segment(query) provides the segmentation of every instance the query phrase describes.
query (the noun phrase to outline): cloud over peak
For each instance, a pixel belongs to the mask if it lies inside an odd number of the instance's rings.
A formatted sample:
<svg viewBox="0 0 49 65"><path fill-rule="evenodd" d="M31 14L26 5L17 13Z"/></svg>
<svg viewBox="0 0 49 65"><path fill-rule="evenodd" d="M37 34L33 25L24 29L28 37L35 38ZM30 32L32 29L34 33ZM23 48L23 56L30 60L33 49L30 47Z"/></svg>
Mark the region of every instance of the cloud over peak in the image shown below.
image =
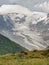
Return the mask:
<svg viewBox="0 0 49 65"><path fill-rule="evenodd" d="M0 8L0 14L13 13L20 13L21 12L23 14L27 15L31 15L32 13L29 9L20 5L2 5Z"/></svg>

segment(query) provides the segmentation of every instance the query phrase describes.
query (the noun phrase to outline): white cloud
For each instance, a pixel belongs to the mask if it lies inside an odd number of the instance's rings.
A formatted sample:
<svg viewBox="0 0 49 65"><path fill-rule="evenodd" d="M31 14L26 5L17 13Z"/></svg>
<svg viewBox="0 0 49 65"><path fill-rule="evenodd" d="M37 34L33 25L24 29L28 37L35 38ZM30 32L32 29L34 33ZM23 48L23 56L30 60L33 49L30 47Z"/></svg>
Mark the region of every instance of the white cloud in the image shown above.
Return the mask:
<svg viewBox="0 0 49 65"><path fill-rule="evenodd" d="M13 13L20 13L21 11L22 14L29 15L29 16L32 15L32 11L29 10L29 9L19 5L2 5L0 8L0 14Z"/></svg>

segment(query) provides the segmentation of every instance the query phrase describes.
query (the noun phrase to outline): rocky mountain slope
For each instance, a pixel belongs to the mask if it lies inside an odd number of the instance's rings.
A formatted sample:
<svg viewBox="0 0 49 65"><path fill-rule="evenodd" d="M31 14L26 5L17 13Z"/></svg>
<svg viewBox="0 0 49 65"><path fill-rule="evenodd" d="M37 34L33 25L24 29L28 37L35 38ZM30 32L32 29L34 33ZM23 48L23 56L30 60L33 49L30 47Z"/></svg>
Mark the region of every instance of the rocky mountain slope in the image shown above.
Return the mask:
<svg viewBox="0 0 49 65"><path fill-rule="evenodd" d="M31 11L28 9L19 5L4 5L0 7L0 34L4 35L15 42L16 42L20 45L30 50L36 50L34 49L41 50L47 48L49 45L49 14L47 13L39 12Z"/></svg>

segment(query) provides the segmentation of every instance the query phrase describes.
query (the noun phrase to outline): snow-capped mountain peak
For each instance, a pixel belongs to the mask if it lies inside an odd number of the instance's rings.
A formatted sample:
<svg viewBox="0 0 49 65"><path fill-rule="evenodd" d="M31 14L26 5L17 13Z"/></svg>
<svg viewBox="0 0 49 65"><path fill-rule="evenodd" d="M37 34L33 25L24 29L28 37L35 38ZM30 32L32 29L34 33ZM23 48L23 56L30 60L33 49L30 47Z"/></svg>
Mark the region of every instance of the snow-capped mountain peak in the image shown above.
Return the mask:
<svg viewBox="0 0 49 65"><path fill-rule="evenodd" d="M49 32L48 34L49 30L48 31L49 27L49 22L47 22L47 19L49 21L48 19L49 19L47 16L47 13L39 12L30 11L28 8L23 7L19 5L4 5L0 7L0 34L2 34L14 41L21 45L22 46L30 50L38 49L39 50L44 49L49 45L48 42L49 39L46 38L49 36Z"/></svg>

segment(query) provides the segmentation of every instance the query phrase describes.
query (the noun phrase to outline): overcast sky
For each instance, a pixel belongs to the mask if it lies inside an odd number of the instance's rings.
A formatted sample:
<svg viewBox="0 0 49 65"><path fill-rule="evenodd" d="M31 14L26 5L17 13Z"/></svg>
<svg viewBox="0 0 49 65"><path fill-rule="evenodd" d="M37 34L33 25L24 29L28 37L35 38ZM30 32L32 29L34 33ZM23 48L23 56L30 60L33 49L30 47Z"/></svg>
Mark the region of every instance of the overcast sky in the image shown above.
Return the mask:
<svg viewBox="0 0 49 65"><path fill-rule="evenodd" d="M49 1L49 0L0 0L0 4L8 4L13 3L22 4L26 4L26 2L29 6L30 2L32 4L33 2L33 4L46 1Z"/></svg>

